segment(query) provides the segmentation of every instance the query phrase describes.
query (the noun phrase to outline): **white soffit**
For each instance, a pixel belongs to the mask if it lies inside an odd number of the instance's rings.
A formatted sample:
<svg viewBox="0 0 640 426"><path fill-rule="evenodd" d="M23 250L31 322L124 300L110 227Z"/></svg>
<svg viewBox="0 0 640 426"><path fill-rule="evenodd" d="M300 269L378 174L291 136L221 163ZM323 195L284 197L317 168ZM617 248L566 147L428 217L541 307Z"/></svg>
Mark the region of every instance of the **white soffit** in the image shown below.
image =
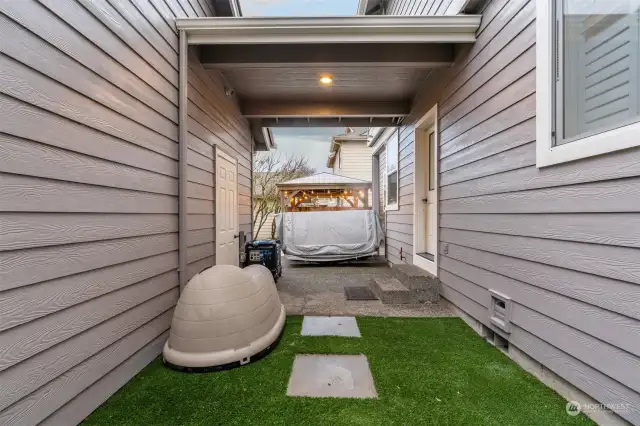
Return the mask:
<svg viewBox="0 0 640 426"><path fill-rule="evenodd" d="M273 18L269 17L211 18L182 18L176 20L177 29L186 31L189 44L275 44L338 43L469 43L475 42L475 34L480 24L481 15L457 15L455 16L359 16L337 17L307 17Z"/></svg>

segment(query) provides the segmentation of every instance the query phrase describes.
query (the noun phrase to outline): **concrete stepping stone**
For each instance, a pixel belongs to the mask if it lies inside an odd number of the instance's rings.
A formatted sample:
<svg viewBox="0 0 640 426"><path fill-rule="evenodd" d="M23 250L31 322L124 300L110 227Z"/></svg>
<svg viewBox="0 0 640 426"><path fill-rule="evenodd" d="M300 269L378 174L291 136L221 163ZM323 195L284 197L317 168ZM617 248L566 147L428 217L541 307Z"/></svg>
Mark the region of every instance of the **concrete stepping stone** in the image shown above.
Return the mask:
<svg viewBox="0 0 640 426"><path fill-rule="evenodd" d="M304 336L332 336L355 337L361 337L360 332L355 317L319 316L305 316L303 320L301 335Z"/></svg>
<svg viewBox="0 0 640 426"><path fill-rule="evenodd" d="M287 395L292 396L353 398L378 398L366 355L297 355L294 361L292 372L288 386Z"/></svg>

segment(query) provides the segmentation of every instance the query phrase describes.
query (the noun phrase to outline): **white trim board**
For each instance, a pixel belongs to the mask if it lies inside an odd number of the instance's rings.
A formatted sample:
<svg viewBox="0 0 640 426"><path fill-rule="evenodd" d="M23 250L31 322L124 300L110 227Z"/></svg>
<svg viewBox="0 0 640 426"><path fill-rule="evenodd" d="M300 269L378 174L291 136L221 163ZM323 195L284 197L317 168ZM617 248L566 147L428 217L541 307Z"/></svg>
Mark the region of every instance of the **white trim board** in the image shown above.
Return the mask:
<svg viewBox="0 0 640 426"><path fill-rule="evenodd" d="M440 203L439 194L439 133L438 110L438 105L436 104L414 125L415 139L414 143L418 144L418 132L427 130L432 127L435 134L434 155L436 160L435 187L436 198L435 207L435 218L436 222L435 233L436 247L439 242L439 207ZM413 264L437 277L439 256L437 248L434 254L434 260L431 261L416 254L413 255ZM418 240L418 232L416 232L415 225L421 222L416 219L419 213L418 208L421 202L419 191L414 190L413 199L413 219L414 226L412 240L414 251L417 251L416 247L419 247ZM414 166L417 172L418 165L416 155L417 146L413 151L414 161ZM413 173L414 184L414 189L418 187L418 183L415 178L420 174L415 172Z"/></svg>
<svg viewBox="0 0 640 426"><path fill-rule="evenodd" d="M184 18L176 19L177 29L187 31L188 44L273 44L277 43L294 44L318 43L471 43L476 41L475 34L480 25L481 15L457 15L455 16L359 16L337 17L273 17L211 18Z"/></svg>

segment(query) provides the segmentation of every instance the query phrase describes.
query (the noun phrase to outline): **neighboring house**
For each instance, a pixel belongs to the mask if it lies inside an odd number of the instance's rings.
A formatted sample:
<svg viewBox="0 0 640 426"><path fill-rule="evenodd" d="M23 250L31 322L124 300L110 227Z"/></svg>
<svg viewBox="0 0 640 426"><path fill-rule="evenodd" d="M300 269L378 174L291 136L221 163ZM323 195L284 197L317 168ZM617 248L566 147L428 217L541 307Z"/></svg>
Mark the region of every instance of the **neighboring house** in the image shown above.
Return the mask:
<svg viewBox="0 0 640 426"><path fill-rule="evenodd" d="M439 277L442 296L458 308L471 325L487 334L497 333L513 358L568 398L608 404L611 410L591 410L588 414L606 424L621 423L620 417L640 425L640 268L640 137L640 14L638 2L582 2L538 0L445 1L395 0L384 2L362 0L359 13L420 15L450 13L451 5L467 4L467 12L483 14L475 43L460 50L453 68L433 70L424 83L424 91L414 99L412 111L398 128L372 129L374 181L379 181L380 210L386 212L387 258L391 264L412 263ZM557 62L553 48L559 46Z"/></svg>
<svg viewBox="0 0 640 426"><path fill-rule="evenodd" d="M622 418L640 425L640 163L638 111L638 27L634 2L580 2L580 8L560 9L572 1L554 2L567 19L553 22L550 0L411 0L383 2L362 0L360 10L384 16L241 18L236 0L0 0L0 346L0 424L77 424L161 352L180 290L193 275L215 264L238 264L238 231L251 237L253 152L271 147L271 126L384 127L372 141L375 192L374 205L386 211L387 257L392 264L413 263L439 276L443 297L455 305L472 325L500 335L510 355L568 398L607 404L611 410L588 413L609 425ZM555 27L564 29L556 56Z"/></svg>
<svg viewBox="0 0 640 426"><path fill-rule="evenodd" d="M333 136L330 147L330 151L327 163L327 167L332 169L333 174L344 176L367 181L371 181L372 177L371 154L371 147L368 146L368 128L346 128L344 134Z"/></svg>
<svg viewBox="0 0 640 426"><path fill-rule="evenodd" d="M332 169L332 173L338 175L371 182L372 176L372 169L371 158L372 150L368 143L368 128L352 128L348 127L343 134L337 135L332 138L327 164L328 168ZM370 190L367 200L371 200L372 195Z"/></svg>

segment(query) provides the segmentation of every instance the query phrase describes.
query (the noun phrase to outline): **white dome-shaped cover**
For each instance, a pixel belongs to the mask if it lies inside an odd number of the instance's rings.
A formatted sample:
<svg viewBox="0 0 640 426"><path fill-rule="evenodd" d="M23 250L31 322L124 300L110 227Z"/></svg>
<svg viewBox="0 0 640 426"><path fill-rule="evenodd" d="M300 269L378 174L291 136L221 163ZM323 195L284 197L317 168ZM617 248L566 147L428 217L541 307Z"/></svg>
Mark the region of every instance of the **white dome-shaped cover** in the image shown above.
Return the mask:
<svg viewBox="0 0 640 426"><path fill-rule="evenodd" d="M185 286L175 309L169 338L164 347L163 356L166 363L175 368L188 369L206 369L219 366L230 367L249 362L252 356L261 355L269 349L279 336L283 328L286 317L284 307L280 302L278 293L271 272L263 265L252 265L243 269L230 265L219 265L210 268L194 276Z"/></svg>

